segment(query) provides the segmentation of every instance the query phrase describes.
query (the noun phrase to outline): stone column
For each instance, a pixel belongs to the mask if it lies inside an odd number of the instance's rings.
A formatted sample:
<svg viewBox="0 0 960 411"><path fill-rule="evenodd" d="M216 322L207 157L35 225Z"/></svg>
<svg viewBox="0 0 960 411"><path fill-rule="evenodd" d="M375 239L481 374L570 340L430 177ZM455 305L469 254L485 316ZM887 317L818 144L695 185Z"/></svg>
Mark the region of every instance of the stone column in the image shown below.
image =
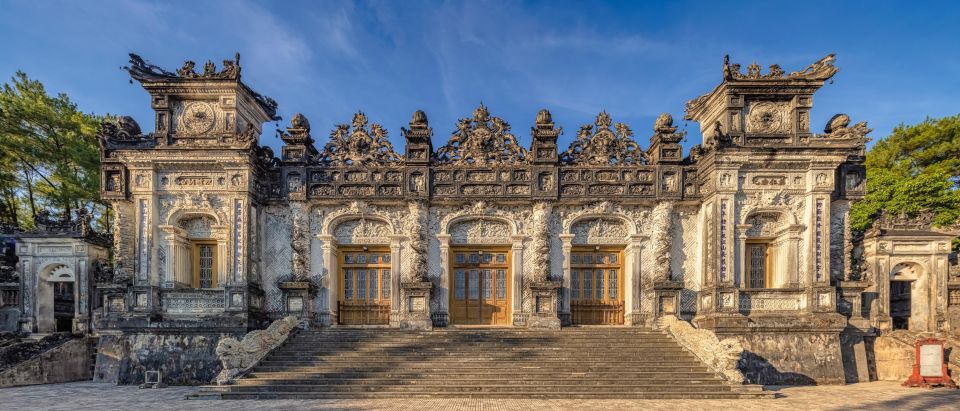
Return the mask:
<svg viewBox="0 0 960 411"><path fill-rule="evenodd" d="M737 263L735 269L739 274L739 280L736 285L740 288L749 288L750 284L748 279L749 273L749 256L747 252L746 242L747 238L747 230L751 228L752 226L748 224L740 224L735 226L737 231L736 249Z"/></svg>
<svg viewBox="0 0 960 411"><path fill-rule="evenodd" d="M449 322L449 298L450 276L450 234L437 234L437 239L439 243L440 253L440 264L441 276L439 285L437 289L438 293L438 311L433 314L435 325L441 327L447 326Z"/></svg>
<svg viewBox="0 0 960 411"><path fill-rule="evenodd" d="M325 280L321 281L321 292L325 294L325 301L323 301L318 316L320 324L326 326L337 324L337 311L339 299L339 275L336 245L332 235L319 234L315 236L321 243L321 252L325 267L321 268L326 272Z"/></svg>
<svg viewBox="0 0 960 411"><path fill-rule="evenodd" d="M646 322L646 317L643 312L643 273L642 268L643 248L643 244L647 237L639 235L631 235L630 242L625 251L625 259L624 263L626 290L625 295L626 323L633 326L643 326Z"/></svg>
<svg viewBox="0 0 960 411"><path fill-rule="evenodd" d="M524 326L526 322L528 313L524 312L523 303L523 277L525 274L523 268L523 243L526 237L517 235L511 237L513 242L512 247L512 264L513 288L512 302L513 326Z"/></svg>
<svg viewBox="0 0 960 411"><path fill-rule="evenodd" d="M401 242L404 236L391 236L391 241L390 245L391 255L390 274L391 272L390 286L391 304L390 325L396 327L400 325L401 313L401 293L400 281L401 275L400 271L401 253ZM427 306L429 306L429 298L427 298Z"/></svg>
<svg viewBox="0 0 960 411"><path fill-rule="evenodd" d="M562 325L567 326L571 325L571 259L573 234L560 234L559 236L562 242L562 271L561 306L559 315Z"/></svg>

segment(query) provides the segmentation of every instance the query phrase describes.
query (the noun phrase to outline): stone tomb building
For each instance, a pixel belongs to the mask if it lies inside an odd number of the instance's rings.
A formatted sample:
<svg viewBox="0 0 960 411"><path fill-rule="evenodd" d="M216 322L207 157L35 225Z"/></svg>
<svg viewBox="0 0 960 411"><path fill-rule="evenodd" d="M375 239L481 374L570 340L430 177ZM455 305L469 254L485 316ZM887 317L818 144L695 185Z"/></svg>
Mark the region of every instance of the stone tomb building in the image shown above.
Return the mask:
<svg viewBox="0 0 960 411"><path fill-rule="evenodd" d="M809 123L815 92L838 71L831 55L802 70L788 73L775 64L764 75L755 63L742 72L739 65L724 61L721 84L686 105L686 118L699 123L704 141L685 154L680 145L683 136L668 113L658 117L644 149L631 128L604 111L576 130L570 147L557 147L561 129L544 109L532 121L529 146L521 145L509 124L482 105L457 123L453 135L436 135L424 111L415 111L409 124L399 130L406 144L397 149L387 140L387 130L361 113L319 138L304 115L295 115L284 133L280 155L259 144L263 123L276 119L277 103L241 83L239 62L227 60L219 71L211 62L198 74L190 61L176 72L167 72L132 55L129 73L150 93L155 132L146 133L128 116L102 130L102 196L114 209L114 284L104 285L97 321L102 350L127 361L98 363L98 379L122 382L138 378L134 370L164 368L179 381L210 379L215 372L200 366L180 370L170 362L198 361L216 369L215 340L263 326L267 321L294 313L308 326L383 326L422 329L463 325L557 328L570 325L651 326L661 317L674 314L722 337L737 337L750 354L741 362L749 379L766 383L843 383L840 336L849 323L841 297L865 291L849 255L854 247L849 222L850 205L864 195L866 126L838 113L820 134ZM927 324L943 327L940 311L930 310ZM156 353L129 354L146 346ZM844 283L856 282L844 295Z"/></svg>

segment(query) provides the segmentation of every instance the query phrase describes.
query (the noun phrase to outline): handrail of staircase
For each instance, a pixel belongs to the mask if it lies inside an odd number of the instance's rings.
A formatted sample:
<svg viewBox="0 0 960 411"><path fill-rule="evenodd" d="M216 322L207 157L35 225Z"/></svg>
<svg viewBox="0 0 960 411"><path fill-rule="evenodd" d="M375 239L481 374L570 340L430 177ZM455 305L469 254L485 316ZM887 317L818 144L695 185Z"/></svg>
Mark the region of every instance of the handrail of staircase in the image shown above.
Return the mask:
<svg viewBox="0 0 960 411"><path fill-rule="evenodd" d="M700 328L695 328L688 322L671 315L665 315L656 321L657 328L667 331L678 343L696 356L712 370L731 383L743 384L745 380L744 376L737 366L744 349L741 343L734 338L719 339L712 331Z"/></svg>
<svg viewBox="0 0 960 411"><path fill-rule="evenodd" d="M239 341L235 338L229 337L221 339L215 349L223 368L216 378L216 384L221 385L229 385L234 383L237 378L242 376L255 366L272 351L282 345L287 340L299 323L298 319L294 316L290 316L274 321L266 330L255 330L248 333Z"/></svg>

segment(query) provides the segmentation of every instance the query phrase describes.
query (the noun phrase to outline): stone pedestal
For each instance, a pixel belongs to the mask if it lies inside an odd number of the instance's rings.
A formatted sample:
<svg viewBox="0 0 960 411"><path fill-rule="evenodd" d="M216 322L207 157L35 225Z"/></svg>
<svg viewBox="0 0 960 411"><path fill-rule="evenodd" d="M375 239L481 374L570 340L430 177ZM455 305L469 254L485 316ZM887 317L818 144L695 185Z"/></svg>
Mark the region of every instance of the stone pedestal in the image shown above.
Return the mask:
<svg viewBox="0 0 960 411"><path fill-rule="evenodd" d="M863 303L862 300L862 295L865 289L871 284L867 282L859 281L842 281L838 286L840 297L837 303L837 311L852 320L863 319L862 312Z"/></svg>
<svg viewBox="0 0 960 411"><path fill-rule="evenodd" d="M683 283L679 281L664 280L654 282L653 286L654 298L654 315L657 318L667 315L672 315L676 316L679 312L680 307L679 294L683 287Z"/></svg>
<svg viewBox="0 0 960 411"><path fill-rule="evenodd" d="M284 301L284 311L286 316L294 316L300 321L305 323L309 326L315 325L312 309L312 302L315 289L311 282L305 281L292 281L290 282L281 282L278 287L283 291Z"/></svg>
<svg viewBox="0 0 960 411"><path fill-rule="evenodd" d="M429 306L432 283L428 282L410 281L401 284L402 310L400 324L400 329L415 330L432 330L432 323Z"/></svg>
<svg viewBox="0 0 960 411"><path fill-rule="evenodd" d="M543 281L541 282L535 282L530 285L531 292L534 304L533 311L527 322L527 327L533 329L545 329L558 330L561 326L561 322L557 312L557 295L561 285L561 281Z"/></svg>

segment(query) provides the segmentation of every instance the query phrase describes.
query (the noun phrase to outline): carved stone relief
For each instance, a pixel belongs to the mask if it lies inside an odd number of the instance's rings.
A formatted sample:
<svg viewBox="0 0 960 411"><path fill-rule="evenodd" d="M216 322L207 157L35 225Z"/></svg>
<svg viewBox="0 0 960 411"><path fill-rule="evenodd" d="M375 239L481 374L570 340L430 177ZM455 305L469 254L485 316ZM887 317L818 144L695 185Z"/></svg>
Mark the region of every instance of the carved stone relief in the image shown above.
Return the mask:
<svg viewBox="0 0 960 411"><path fill-rule="evenodd" d="M610 218L582 219L573 224L570 231L574 235L573 244L582 245L605 244L625 244L628 240L629 232L623 220Z"/></svg>
<svg viewBox="0 0 960 411"><path fill-rule="evenodd" d="M791 126L792 125L791 116L792 110L789 102L780 102L762 101L760 102L750 102L747 107L748 112L746 116L746 131L749 133L766 133L773 134L788 133L792 131Z"/></svg>

